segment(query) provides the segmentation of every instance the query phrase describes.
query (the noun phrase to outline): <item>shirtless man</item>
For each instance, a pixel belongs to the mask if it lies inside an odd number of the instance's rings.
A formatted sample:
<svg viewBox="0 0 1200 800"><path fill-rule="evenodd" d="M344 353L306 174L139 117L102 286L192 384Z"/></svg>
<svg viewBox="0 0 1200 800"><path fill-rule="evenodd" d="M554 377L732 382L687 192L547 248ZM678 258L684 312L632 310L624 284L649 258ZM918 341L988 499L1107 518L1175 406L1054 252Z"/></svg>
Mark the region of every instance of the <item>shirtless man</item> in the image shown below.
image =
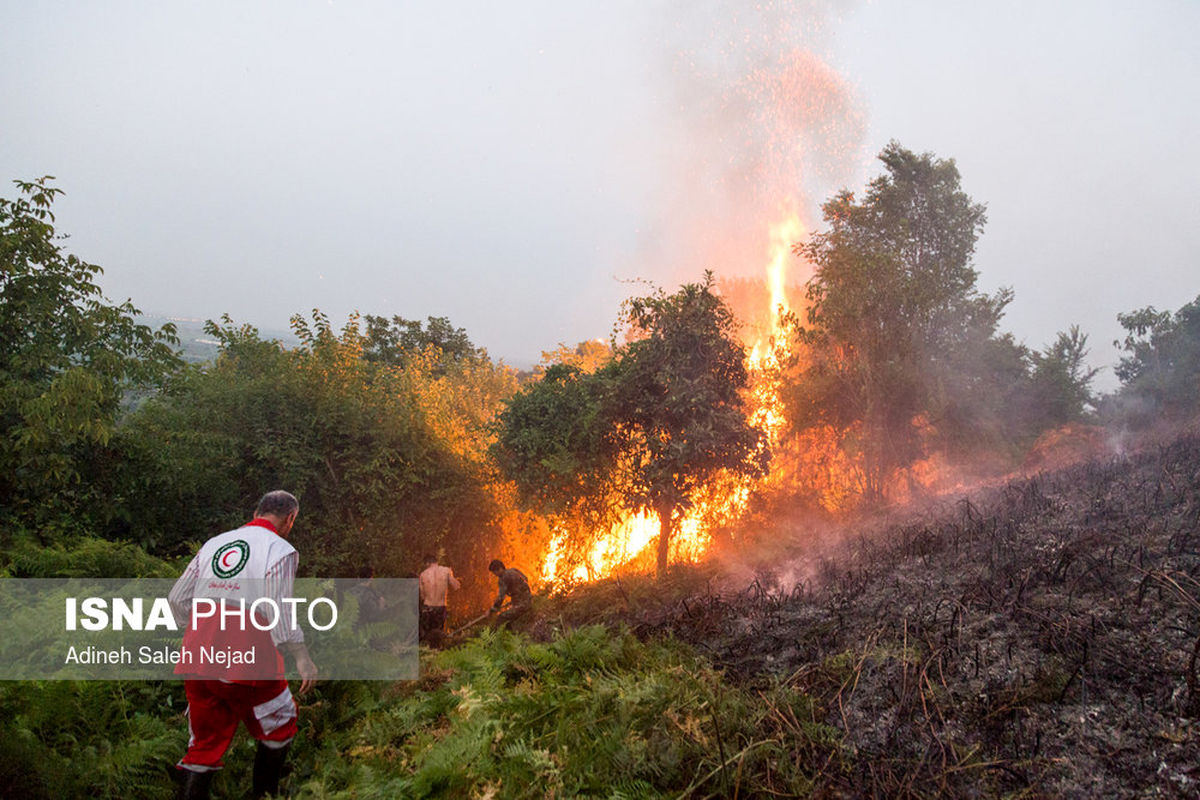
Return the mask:
<svg viewBox="0 0 1200 800"><path fill-rule="evenodd" d="M454 575L452 569L438 564L436 555L429 554L424 557L425 567L419 576L420 598L421 603L420 626L422 637L435 646L439 644L444 634L447 606L447 596L449 589L461 590L461 583Z"/></svg>

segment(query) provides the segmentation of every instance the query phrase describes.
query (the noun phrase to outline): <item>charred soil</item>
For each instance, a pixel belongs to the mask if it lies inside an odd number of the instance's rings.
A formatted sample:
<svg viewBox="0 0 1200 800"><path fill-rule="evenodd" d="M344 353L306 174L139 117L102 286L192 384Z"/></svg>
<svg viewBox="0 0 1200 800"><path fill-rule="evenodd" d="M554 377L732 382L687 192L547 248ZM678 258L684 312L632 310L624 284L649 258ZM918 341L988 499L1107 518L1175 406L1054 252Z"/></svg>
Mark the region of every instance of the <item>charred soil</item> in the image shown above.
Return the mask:
<svg viewBox="0 0 1200 800"><path fill-rule="evenodd" d="M700 649L733 682L750 689L783 683L814 698L815 721L840 731L836 756L812 767L818 796L909 797L1200 797L1200 675L1200 437L1191 435L1121 458L1090 462L1016 481L898 521L865 523L836 547L795 555L758 570L749 587L732 592L733 580L718 565L678 571L667 586L612 580L575 594L556 610L564 624L619 619L643 637L672 636Z"/></svg>

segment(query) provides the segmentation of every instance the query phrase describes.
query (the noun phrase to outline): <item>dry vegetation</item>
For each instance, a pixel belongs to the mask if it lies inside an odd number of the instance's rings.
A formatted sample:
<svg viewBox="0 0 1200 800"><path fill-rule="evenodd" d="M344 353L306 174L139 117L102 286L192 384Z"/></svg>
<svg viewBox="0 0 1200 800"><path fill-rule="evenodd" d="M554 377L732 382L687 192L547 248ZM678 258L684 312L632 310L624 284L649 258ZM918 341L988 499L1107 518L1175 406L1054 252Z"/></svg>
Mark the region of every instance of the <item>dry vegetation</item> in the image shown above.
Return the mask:
<svg viewBox="0 0 1200 800"><path fill-rule="evenodd" d="M678 573L664 592L631 580L607 582L573 598L558 611L565 624L601 617L622 618L641 636L672 635L698 648L743 689L785 684L814 698L814 720L838 729L843 739L823 764L812 765L818 795L892 797L1196 797L1200 791L1200 675L1200 438L1192 434L1123 458L1094 461L1020 480L898 522L874 522L837 547L762 567L750 588L731 593L728 572L715 567ZM811 576L798 584L785 578L797 573Z"/></svg>
<svg viewBox="0 0 1200 800"><path fill-rule="evenodd" d="M448 650L423 654L424 681L393 686L354 682L324 683L305 704L285 791L296 797L691 798L848 797L1196 797L1200 788L1200 675L1200 436L1188 435L1120 459L1093 461L1017 481L899 518L859 522L836 540L808 523L772 528L771 541L704 566L675 570L664 584L643 577L608 580L539 604L529 635L485 633ZM179 684L26 682L0 687L0 795L16 797L158 797L170 792L164 768L181 752L186 735ZM217 796L239 796L252 752L242 738L217 786ZM746 567L746 551L767 563Z"/></svg>

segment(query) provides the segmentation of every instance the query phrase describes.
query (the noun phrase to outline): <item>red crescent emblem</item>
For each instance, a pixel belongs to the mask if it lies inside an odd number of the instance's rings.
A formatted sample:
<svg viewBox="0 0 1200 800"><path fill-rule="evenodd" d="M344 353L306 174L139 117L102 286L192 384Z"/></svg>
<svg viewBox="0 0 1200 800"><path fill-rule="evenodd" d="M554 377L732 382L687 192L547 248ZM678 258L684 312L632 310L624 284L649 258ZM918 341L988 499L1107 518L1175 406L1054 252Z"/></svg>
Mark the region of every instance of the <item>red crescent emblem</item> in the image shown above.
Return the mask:
<svg viewBox="0 0 1200 800"><path fill-rule="evenodd" d="M228 568L231 566L229 557L236 554L236 551L231 549L223 555L221 560L224 567Z"/></svg>

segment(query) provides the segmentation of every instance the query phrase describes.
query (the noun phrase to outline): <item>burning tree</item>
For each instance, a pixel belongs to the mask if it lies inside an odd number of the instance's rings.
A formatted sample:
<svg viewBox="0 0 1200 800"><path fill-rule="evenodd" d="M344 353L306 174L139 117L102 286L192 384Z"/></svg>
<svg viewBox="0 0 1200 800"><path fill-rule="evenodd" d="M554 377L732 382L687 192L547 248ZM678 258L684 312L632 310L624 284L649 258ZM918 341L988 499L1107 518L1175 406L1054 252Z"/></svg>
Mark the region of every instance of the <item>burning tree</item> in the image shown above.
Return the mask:
<svg viewBox="0 0 1200 800"><path fill-rule="evenodd" d="M734 334L734 318L726 306L712 291L713 274L707 272L704 283L686 285L670 297L660 294L632 300L625 317L638 338L627 345L610 370L614 379L610 396L621 453L626 456L628 481L627 502L631 509L652 511L659 517L660 531L657 547L657 571L664 573L675 520L691 505L696 491L721 472L757 477L765 473L768 456L764 431L748 423L743 394L748 382L744 349Z"/></svg>
<svg viewBox="0 0 1200 800"><path fill-rule="evenodd" d="M806 354L805 363L787 396L790 416L796 428L829 426L840 433L844 447L858 457L863 478L863 492L868 501L880 501L888 478L923 455L928 431L959 421L969 428L970 406L988 383L980 356L997 345L996 326L1012 294L1006 289L991 297L977 292L972 256L985 220L985 209L962 191L955 162L916 154L893 142L878 156L888 171L871 182L861 203L845 190L823 205L824 218L830 227L795 248L816 268L807 290L808 311L797 332Z"/></svg>
<svg viewBox="0 0 1200 800"><path fill-rule="evenodd" d="M544 378L513 398L501 415L499 439L493 451L504 473L517 484L523 503L550 512L603 504L604 498L616 496L627 511L655 513L659 520L656 567L660 576L666 568L672 534L680 517L693 503L699 490L721 473L754 477L764 474L768 457L764 432L748 422L743 394L748 382L744 349L734 335L734 317L714 291L711 272L702 283L687 284L671 295L660 292L628 302L622 319L630 329L630 341L615 350L613 359L591 375L566 365L549 369Z"/></svg>

